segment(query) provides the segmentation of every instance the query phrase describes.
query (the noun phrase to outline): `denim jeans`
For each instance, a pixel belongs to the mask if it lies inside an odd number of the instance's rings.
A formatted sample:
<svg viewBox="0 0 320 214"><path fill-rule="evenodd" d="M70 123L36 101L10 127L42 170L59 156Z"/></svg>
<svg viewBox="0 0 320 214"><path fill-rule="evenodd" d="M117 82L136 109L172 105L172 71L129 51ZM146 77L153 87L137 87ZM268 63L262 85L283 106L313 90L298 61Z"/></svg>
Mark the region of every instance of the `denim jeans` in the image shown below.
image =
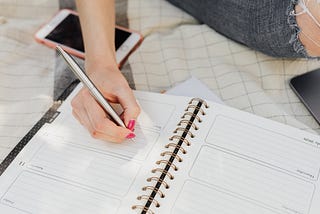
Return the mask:
<svg viewBox="0 0 320 214"><path fill-rule="evenodd" d="M218 32L235 41L243 44L251 48L262 52L268 55L276 57L284 57L288 58L307 57L306 51L298 38L299 28L296 23L295 17L292 13L298 0L168 0L168 1L184 10L193 16L201 22L206 24Z"/></svg>

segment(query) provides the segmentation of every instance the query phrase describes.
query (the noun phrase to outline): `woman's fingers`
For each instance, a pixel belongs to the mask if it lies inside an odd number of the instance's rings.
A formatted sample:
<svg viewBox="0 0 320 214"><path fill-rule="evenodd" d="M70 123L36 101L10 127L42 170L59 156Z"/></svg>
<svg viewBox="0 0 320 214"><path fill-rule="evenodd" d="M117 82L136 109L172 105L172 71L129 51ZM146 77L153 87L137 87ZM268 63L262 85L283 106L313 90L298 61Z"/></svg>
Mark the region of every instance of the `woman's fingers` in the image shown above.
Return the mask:
<svg viewBox="0 0 320 214"><path fill-rule="evenodd" d="M122 116L125 124L126 124L127 128L133 131L136 123L136 120L138 116L140 113L140 108L138 104L137 103L132 91L130 90L126 91L121 91L118 95L118 100L123 109L123 112L121 116Z"/></svg>
<svg viewBox="0 0 320 214"><path fill-rule="evenodd" d="M85 94L87 102L84 103L84 107L88 116L94 131L95 132L105 134L114 138L118 138L120 142L121 141L125 140L127 136L131 133L131 131L125 128L118 126L112 121L109 118L101 107L94 99L90 94Z"/></svg>
<svg viewBox="0 0 320 214"><path fill-rule="evenodd" d="M92 125L86 112L84 110L79 113L82 114L80 113L84 114L80 117L75 111L73 111L73 115L88 131L92 137L98 139L112 142L119 143L123 141L125 139L119 139L119 138L117 135L116 137L103 133L101 133L93 128L93 125ZM82 122L83 121L85 122Z"/></svg>
<svg viewBox="0 0 320 214"><path fill-rule="evenodd" d="M135 136L130 130L116 125L114 122L109 119L104 111L91 95L88 90L84 87L72 101L73 113L76 119L86 127L90 133L93 138L101 139L103 140L115 142L121 142L128 138L131 138Z"/></svg>
<svg viewBox="0 0 320 214"><path fill-rule="evenodd" d="M137 118L140 112L140 108L137 103L132 91L127 82L117 67L105 67L98 64L89 64L93 66L87 66L87 70L90 71L89 77L91 80L101 92L106 99L111 102L118 103L122 106L123 110L122 117L127 128L124 128L115 124L103 109L96 101L90 93L88 89L83 87L71 102L73 110L76 119L85 126L93 137L96 138L108 141L117 142L121 142L128 138L132 138L136 136L133 132Z"/></svg>
<svg viewBox="0 0 320 214"><path fill-rule="evenodd" d="M140 112L140 108L136 101L133 93L126 80L118 69L111 68L107 73L101 72L94 72L90 74L90 78L95 82L100 83L99 88L104 96L109 100L113 102L119 103L123 108L123 112L121 116L125 124L128 129L133 130L138 116Z"/></svg>

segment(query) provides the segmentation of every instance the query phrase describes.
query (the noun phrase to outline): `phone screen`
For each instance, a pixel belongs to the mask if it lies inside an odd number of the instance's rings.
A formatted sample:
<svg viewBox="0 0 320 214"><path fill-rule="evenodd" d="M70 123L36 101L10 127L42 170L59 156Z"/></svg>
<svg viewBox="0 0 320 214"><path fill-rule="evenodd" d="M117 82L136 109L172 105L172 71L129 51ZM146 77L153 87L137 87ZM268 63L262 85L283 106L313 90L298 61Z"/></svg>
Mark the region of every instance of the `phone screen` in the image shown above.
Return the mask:
<svg viewBox="0 0 320 214"><path fill-rule="evenodd" d="M317 121L320 125L320 69L317 69L293 78L291 79L290 84L290 85L297 95Z"/></svg>
<svg viewBox="0 0 320 214"><path fill-rule="evenodd" d="M48 34L45 38L56 42L72 48L82 52L84 52L84 47L80 24L79 17L73 14L69 14L57 27ZM115 33L115 46L116 50L122 45L131 34L130 32L124 31L116 28Z"/></svg>

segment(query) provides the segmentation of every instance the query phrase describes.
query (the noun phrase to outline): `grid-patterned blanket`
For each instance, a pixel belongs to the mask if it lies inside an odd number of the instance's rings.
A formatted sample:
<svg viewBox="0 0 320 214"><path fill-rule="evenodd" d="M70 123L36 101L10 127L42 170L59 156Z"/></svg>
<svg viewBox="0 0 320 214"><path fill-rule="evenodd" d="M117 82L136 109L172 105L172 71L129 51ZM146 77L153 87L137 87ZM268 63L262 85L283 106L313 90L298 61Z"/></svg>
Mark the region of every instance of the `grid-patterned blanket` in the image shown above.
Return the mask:
<svg viewBox="0 0 320 214"><path fill-rule="evenodd" d="M117 23L140 31L145 37L144 42L131 56L122 69L132 87L138 89L158 92L167 89L192 76L196 77L204 83L228 105L303 129L313 132L320 132L319 126L304 107L289 87L288 80L294 76L320 66L320 62L315 61L275 59L249 49L227 39L205 25L199 23L193 18L164 0L117 0ZM0 161L6 155L51 105L53 98L54 76L59 77L59 73L65 69L59 62L55 63L55 52L50 49L36 43L33 38L33 34L39 26L52 16L59 6L58 1L46 0L13 1L9 0L0 0ZM57 82L62 83L57 88L64 88L65 80L56 78ZM74 3L62 6L74 7ZM59 2L66 4L66 0Z"/></svg>

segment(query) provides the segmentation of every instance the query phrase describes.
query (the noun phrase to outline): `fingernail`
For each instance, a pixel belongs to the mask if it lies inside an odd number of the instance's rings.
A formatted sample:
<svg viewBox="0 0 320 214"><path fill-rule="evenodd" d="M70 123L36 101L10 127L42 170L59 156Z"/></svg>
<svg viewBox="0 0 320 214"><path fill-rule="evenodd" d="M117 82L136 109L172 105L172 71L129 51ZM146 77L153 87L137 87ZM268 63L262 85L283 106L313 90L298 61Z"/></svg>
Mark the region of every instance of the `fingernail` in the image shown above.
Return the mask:
<svg viewBox="0 0 320 214"><path fill-rule="evenodd" d="M132 131L134 130L135 124L136 121L133 119L131 119L128 124L127 128Z"/></svg>
<svg viewBox="0 0 320 214"><path fill-rule="evenodd" d="M128 139L134 138L136 135L134 133L130 133L125 137Z"/></svg>

